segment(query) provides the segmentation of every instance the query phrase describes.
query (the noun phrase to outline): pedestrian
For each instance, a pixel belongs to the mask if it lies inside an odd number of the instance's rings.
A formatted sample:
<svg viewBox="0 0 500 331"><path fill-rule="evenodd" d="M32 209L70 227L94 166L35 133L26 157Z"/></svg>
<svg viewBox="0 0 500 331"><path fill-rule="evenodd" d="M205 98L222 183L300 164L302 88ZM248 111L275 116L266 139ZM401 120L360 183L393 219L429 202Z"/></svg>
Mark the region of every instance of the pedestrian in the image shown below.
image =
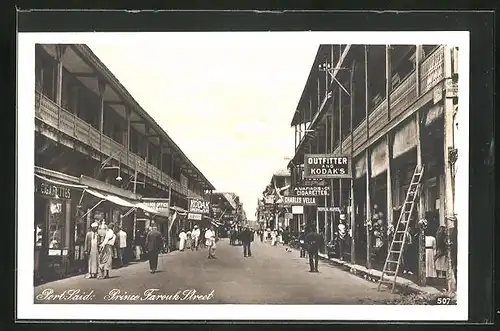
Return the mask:
<svg viewBox="0 0 500 331"><path fill-rule="evenodd" d="M120 227L119 226L118 237L118 256L120 267L124 267L124 258L125 252L127 245L127 233Z"/></svg>
<svg viewBox="0 0 500 331"><path fill-rule="evenodd" d="M185 246L187 238L187 234L185 233L184 229L181 229L181 232L179 234L179 241L180 239L179 245L179 249L180 251L184 251Z"/></svg>
<svg viewBox="0 0 500 331"><path fill-rule="evenodd" d="M135 257L136 261L140 261L141 257L142 238L142 236L140 230L137 230L135 235L134 242L135 250L134 248Z"/></svg>
<svg viewBox="0 0 500 331"><path fill-rule="evenodd" d="M261 243L263 242L264 236L264 232L261 228L259 231L259 235Z"/></svg>
<svg viewBox="0 0 500 331"><path fill-rule="evenodd" d="M306 248L305 239L306 235L304 231L302 230L299 235L299 239L300 253L300 257L306 257Z"/></svg>
<svg viewBox="0 0 500 331"><path fill-rule="evenodd" d="M428 229L425 229L425 261L426 277L429 278L436 278L437 276L437 272L435 263L436 247L436 239L435 237L430 235Z"/></svg>
<svg viewBox="0 0 500 331"><path fill-rule="evenodd" d="M271 233L271 245L274 246L276 245L277 241L277 231L275 230L274 229Z"/></svg>
<svg viewBox="0 0 500 331"><path fill-rule="evenodd" d="M322 236L318 233L311 227L309 232L306 236L306 242L309 258L309 262L310 268L309 272L318 272L318 266L319 252L320 246L323 242Z"/></svg>
<svg viewBox="0 0 500 331"><path fill-rule="evenodd" d="M199 230L198 225L195 225L193 230L191 234L193 239L193 244L191 247L192 250L196 249L197 250L198 250L199 244L200 232L200 228Z"/></svg>
<svg viewBox="0 0 500 331"><path fill-rule="evenodd" d="M88 260L88 272L85 278L96 278L98 273L99 263L98 233L97 233L99 224L96 222L91 223L91 231L87 232L84 247L84 251Z"/></svg>
<svg viewBox="0 0 500 331"><path fill-rule="evenodd" d="M215 252L216 245L215 230L213 226L211 228L206 230L205 233L206 245L208 248L208 259L212 259L216 258L214 254Z"/></svg>
<svg viewBox="0 0 500 331"><path fill-rule="evenodd" d="M344 223L339 223L338 227L337 236L337 240L338 254L339 258L343 261L344 260L345 244L347 234L346 227Z"/></svg>
<svg viewBox="0 0 500 331"><path fill-rule="evenodd" d="M153 226L151 230L146 237L145 242L146 252L148 257L150 269L150 273L155 273L157 269L158 261L158 256L162 246L161 233L158 231L156 226Z"/></svg>
<svg viewBox="0 0 500 331"><path fill-rule="evenodd" d="M109 274L112 267L113 249L114 243L115 245L116 236L114 232L114 224L110 223L107 228L104 239L100 245L99 271L99 279L109 278Z"/></svg>
<svg viewBox="0 0 500 331"><path fill-rule="evenodd" d="M246 225L245 227L241 233L240 236L242 242L243 248L244 257L250 257L251 255L251 245L252 237L251 239L252 234L248 227Z"/></svg>
<svg viewBox="0 0 500 331"><path fill-rule="evenodd" d="M435 266L438 279L439 278L446 278L446 273L448 269L448 262L446 242L446 228L443 226L439 226L438 230L436 234L436 251L434 259L435 261Z"/></svg>
<svg viewBox="0 0 500 331"><path fill-rule="evenodd" d="M187 249L191 249L192 244L192 240L191 231L188 230L186 233L186 243L185 248Z"/></svg>

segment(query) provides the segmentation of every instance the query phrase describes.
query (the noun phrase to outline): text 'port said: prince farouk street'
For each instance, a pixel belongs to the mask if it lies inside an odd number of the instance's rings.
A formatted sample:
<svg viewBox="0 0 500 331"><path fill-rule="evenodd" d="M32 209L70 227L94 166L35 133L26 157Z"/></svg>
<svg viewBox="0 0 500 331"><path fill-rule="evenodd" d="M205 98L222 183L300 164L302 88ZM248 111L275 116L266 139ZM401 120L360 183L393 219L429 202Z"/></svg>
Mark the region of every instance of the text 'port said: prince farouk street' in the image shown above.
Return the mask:
<svg viewBox="0 0 500 331"><path fill-rule="evenodd" d="M209 301L214 298L214 289L208 293L201 293L194 289L183 289L179 290L174 293L163 293L158 289L147 289L141 293L136 293L125 291L118 289L113 289L104 295L102 299L109 302L118 301L130 301L134 302L143 301ZM91 300L96 299L96 295L92 291L87 293L80 293L79 289L66 290L60 293L56 293L51 289L46 289L36 297L41 301L54 301Z"/></svg>

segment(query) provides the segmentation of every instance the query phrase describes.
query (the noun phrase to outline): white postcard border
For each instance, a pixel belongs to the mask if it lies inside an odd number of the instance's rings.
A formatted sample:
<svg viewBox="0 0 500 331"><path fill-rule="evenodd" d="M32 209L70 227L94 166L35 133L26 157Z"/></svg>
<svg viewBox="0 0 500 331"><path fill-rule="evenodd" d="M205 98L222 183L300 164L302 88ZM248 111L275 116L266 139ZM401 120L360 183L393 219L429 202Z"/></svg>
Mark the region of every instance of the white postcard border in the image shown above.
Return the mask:
<svg viewBox="0 0 500 331"><path fill-rule="evenodd" d="M17 171L17 232L16 236L17 250L17 319L139 320L364 320L371 321L382 320L393 321L427 320L431 321L468 320L468 212L469 162L468 158L469 136L469 32L465 31L427 32L191 32L147 33L18 33L18 45L17 144L18 150ZM210 45L221 43L274 43L278 40L292 43L341 44L447 44L459 47L459 110L457 114L458 132L455 136L459 156L456 166L456 197L455 208L459 223L457 262L457 306L326 305L174 305L144 305L132 304L104 305L56 304L34 304L33 271L33 244L24 236L32 231L34 210L34 181L32 176L34 167L34 120L33 113L35 96L34 43L107 43L111 44L159 42L160 38L165 42L176 44L193 42Z"/></svg>

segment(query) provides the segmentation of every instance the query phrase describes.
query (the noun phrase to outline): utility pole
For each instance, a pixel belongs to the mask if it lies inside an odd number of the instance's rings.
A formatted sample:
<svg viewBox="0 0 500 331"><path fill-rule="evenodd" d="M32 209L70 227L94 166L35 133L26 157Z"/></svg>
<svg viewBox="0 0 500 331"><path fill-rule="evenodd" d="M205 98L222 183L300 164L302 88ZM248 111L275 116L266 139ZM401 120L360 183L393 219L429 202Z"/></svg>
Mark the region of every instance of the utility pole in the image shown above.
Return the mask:
<svg viewBox="0 0 500 331"><path fill-rule="evenodd" d="M452 246L451 238L455 227L456 218L454 213L453 174L452 172L457 156L456 150L454 146L454 130L453 126L454 118L454 107L453 98L449 97L445 94L444 103L444 151L445 195L445 223L447 231L446 241L448 266L447 271L448 292L456 292L456 282L452 262L451 246ZM445 88L452 84L452 49L448 46L444 46L444 60L445 82Z"/></svg>

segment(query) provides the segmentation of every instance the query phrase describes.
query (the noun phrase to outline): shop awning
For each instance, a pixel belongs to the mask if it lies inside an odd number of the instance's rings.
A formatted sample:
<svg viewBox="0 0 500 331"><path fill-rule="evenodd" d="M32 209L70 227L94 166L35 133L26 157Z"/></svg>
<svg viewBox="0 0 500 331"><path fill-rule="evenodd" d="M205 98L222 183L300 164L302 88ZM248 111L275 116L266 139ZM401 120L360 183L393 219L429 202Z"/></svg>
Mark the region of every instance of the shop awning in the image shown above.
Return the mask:
<svg viewBox="0 0 500 331"><path fill-rule="evenodd" d="M170 209L171 209L182 215L183 215L187 214L187 210L184 210L183 208L175 206L171 206Z"/></svg>
<svg viewBox="0 0 500 331"><path fill-rule="evenodd" d="M101 199L106 200L106 197L104 195L92 190L88 189L85 190L85 191L90 194L95 196L96 197Z"/></svg>
<svg viewBox="0 0 500 331"><path fill-rule="evenodd" d="M37 174L35 174L35 176L45 181L53 184L62 186L67 187L79 189L86 189L87 187L88 186L82 185L72 184L54 180Z"/></svg>
<svg viewBox="0 0 500 331"><path fill-rule="evenodd" d="M141 209L146 212L154 214L158 214L161 213L157 210L148 206L143 203L136 203L133 205L137 208Z"/></svg>
<svg viewBox="0 0 500 331"><path fill-rule="evenodd" d="M107 194L102 194L98 192L88 189L84 190L90 194L102 199L109 201L118 205L126 207L132 208L136 207L133 204L123 199L113 195Z"/></svg>

